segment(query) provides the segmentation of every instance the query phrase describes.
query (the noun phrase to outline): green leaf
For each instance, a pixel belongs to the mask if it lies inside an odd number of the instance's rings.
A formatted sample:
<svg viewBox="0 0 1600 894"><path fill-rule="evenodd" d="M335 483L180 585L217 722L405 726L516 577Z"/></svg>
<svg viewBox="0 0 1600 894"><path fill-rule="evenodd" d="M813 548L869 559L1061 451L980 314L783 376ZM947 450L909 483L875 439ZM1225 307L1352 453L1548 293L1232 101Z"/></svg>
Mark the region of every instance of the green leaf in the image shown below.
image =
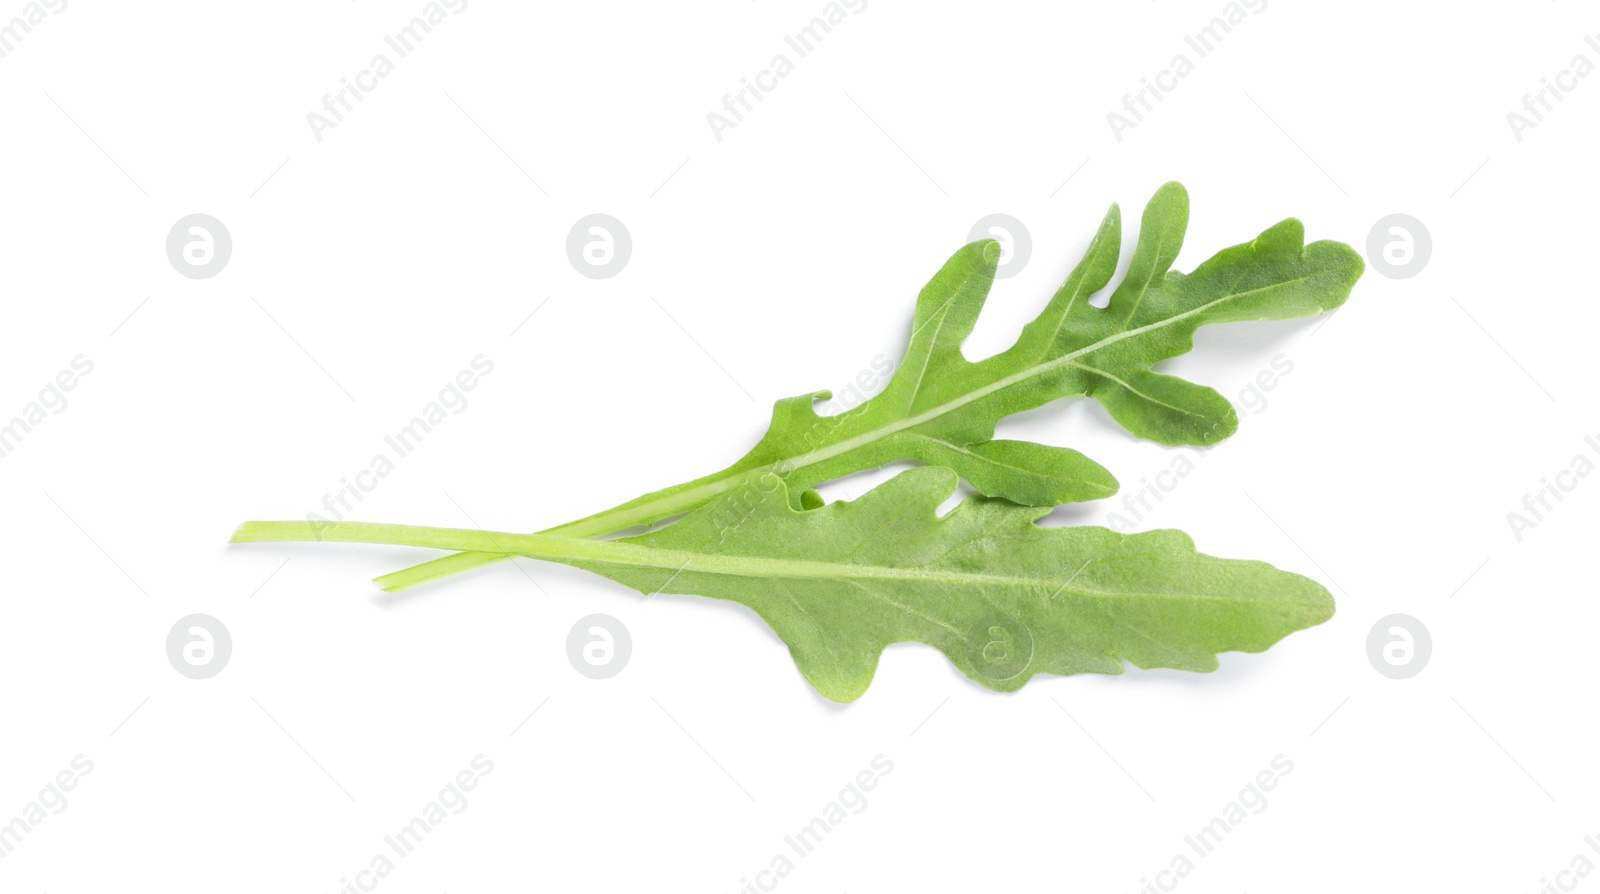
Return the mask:
<svg viewBox="0 0 1600 894"><path fill-rule="evenodd" d="M981 497L969 498L941 519L935 509L956 489L957 477L950 469L909 469L855 501L797 510L783 481L772 474L657 531L611 541L357 523L257 522L241 526L234 541L321 539L513 552L585 568L649 595L663 591L737 601L758 613L787 645L805 679L830 700L852 701L868 689L884 647L897 642L921 642L941 649L964 674L990 689L1013 692L1036 674L1122 673L1124 660L1138 667L1211 672L1221 651L1262 652L1289 633L1325 622L1334 612L1329 592L1306 578L1258 562L1220 559L1198 554L1188 536L1173 530L1124 535L1097 527L1041 528L1034 522L1049 510Z"/></svg>
<svg viewBox="0 0 1600 894"><path fill-rule="evenodd" d="M1209 323L1294 318L1340 307L1364 268L1359 255L1342 242L1305 243L1301 222L1286 219L1251 241L1219 252L1187 275L1171 270L1187 228L1188 195L1179 183L1162 186L1145 209L1129 271L1104 309L1090 305L1090 296L1109 285L1116 269L1121 240L1120 211L1113 204L1083 258L1040 315L1025 327L1013 347L974 364L960 353L993 282L999 246L993 240L973 243L956 252L920 293L906 355L884 391L842 415L818 416L813 405L826 391L777 401L769 431L747 455L723 471L646 495L591 517L546 531L577 537L600 536L688 512L763 475L778 474L796 497L822 482L897 461L913 460L950 467L983 494L1037 507L1106 497L1117 485L1108 471L1075 450L991 440L999 419L1061 398L1091 396L1133 435L1167 445L1211 445L1234 433L1238 421L1229 401L1210 388L1153 371L1153 365L1191 350L1196 329ZM379 578L379 584L394 591L491 562L496 555L452 556Z"/></svg>

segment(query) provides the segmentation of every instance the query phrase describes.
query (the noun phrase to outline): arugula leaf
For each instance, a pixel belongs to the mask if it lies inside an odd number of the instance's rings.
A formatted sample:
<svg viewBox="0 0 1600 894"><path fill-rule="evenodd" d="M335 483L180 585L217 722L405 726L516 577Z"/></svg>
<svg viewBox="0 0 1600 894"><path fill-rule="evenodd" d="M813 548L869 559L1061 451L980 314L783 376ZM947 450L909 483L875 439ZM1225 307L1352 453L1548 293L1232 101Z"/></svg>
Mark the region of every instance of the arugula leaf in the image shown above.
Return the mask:
<svg viewBox="0 0 1600 894"><path fill-rule="evenodd" d="M1191 350L1195 329L1209 323L1294 318L1340 307L1364 268L1359 255L1345 244L1325 241L1305 245L1301 222L1288 218L1246 243L1219 252L1187 275L1171 270L1188 224L1188 195L1175 181L1160 188L1145 209L1129 270L1104 309L1090 306L1089 297L1109 284L1116 270L1121 241L1120 209L1112 205L1083 258L1040 315L1026 326L1011 349L973 364L959 350L972 329L994 279L999 247L993 240L973 243L956 252L920 293L906 355L884 391L846 413L823 418L814 411L814 400L831 397L827 390L777 401L769 431L745 457L720 472L651 493L595 515L544 532L576 537L602 536L690 511L769 473L782 476L796 500L818 483L896 461L911 460L951 468L983 494L1037 507L1100 498L1113 494L1118 484L1109 472L1077 451L1023 442L991 440L999 419L1064 397L1087 396L1100 401L1115 420L1138 437L1169 445L1211 445L1234 433L1238 421L1229 401L1210 388L1153 371L1153 365ZM450 556L378 578L379 585L393 592L505 558L491 552Z"/></svg>
<svg viewBox="0 0 1600 894"><path fill-rule="evenodd" d="M1187 535L1170 529L1126 536L1098 527L1042 528L1034 522L1050 510L982 497L968 498L941 519L935 509L956 490L957 475L949 469L930 467L905 471L857 500L804 510L794 508L790 486L772 472L741 494L728 494L660 531L610 541L361 523L251 522L239 527L234 542L329 540L510 552L585 568L647 594L669 592L731 600L755 610L787 645L805 679L829 700L850 702L867 690L886 645L917 641L941 649L964 674L995 691L1015 691L1036 674L1123 673L1123 660L1139 667L1211 672L1221 651L1261 652L1294 631L1321 624L1333 615L1332 597L1315 581L1259 563L1199 555Z"/></svg>

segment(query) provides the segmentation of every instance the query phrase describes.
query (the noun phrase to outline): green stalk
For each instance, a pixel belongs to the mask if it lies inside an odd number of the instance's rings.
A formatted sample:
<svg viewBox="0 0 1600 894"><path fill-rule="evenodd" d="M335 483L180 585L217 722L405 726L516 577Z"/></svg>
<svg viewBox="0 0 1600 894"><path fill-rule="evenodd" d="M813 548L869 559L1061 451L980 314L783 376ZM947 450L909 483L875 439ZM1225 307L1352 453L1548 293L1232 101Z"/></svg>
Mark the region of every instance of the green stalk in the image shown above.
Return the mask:
<svg viewBox="0 0 1600 894"><path fill-rule="evenodd" d="M756 479L771 469L765 467L730 474L726 471L691 482L664 489L579 520L544 530L535 535L516 535L585 539L612 534L698 508L717 496L738 487L741 483ZM507 550L494 547L483 551L460 552L377 577L374 582L386 592L399 592L428 582L488 565L510 557Z"/></svg>
<svg viewBox="0 0 1600 894"><path fill-rule="evenodd" d="M296 542L337 542L382 544L450 550L498 553L497 559L513 554L549 560L579 559L638 562L637 554L651 552L632 544L539 534L515 534L477 530L391 524L350 522L323 523L311 521L253 521L240 524L229 541L235 543Z"/></svg>
<svg viewBox="0 0 1600 894"><path fill-rule="evenodd" d="M716 554L643 545L621 541L603 541L544 534L517 534L470 529L355 522L323 523L309 521L251 521L238 526L230 543L302 542L338 542L380 544L517 555L549 561L588 563L668 570L676 577L693 563L693 573L762 579L935 581L945 583L965 583L1037 589L1040 581L1029 576L851 563L838 561Z"/></svg>

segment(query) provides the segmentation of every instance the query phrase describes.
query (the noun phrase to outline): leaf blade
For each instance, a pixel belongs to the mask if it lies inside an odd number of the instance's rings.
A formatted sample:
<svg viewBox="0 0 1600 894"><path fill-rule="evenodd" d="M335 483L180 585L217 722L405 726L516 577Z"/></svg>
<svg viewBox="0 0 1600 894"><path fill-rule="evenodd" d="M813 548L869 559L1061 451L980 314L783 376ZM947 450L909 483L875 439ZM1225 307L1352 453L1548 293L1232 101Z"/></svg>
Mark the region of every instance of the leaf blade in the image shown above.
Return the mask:
<svg viewBox="0 0 1600 894"><path fill-rule="evenodd" d="M812 405L822 392L777 401L767 432L745 457L719 472L649 494L549 532L572 536L599 536L688 512L765 474L778 474L797 496L825 481L928 453L930 441L950 445L956 466L992 439L1001 418L1063 398L1081 396L1099 399L1113 419L1137 437L1170 446L1215 444L1237 430L1237 414L1214 389L1153 371L1154 364L1192 350L1194 333L1201 325L1248 320L1283 319L1324 312L1342 305L1365 266L1348 245L1328 241L1305 244L1301 222L1290 218L1264 231L1254 240L1221 250L1186 275L1170 269L1183 243L1189 212L1188 194L1178 183L1167 183L1146 204L1130 270L1104 309L1091 306L1087 296L1107 286L1114 274L1121 235L1120 210L1112 204L1079 264L1039 316L1024 328L1012 348L973 364L960 353L993 284L999 245L991 241L973 242L954 253L920 292L905 356L884 391L843 414L820 417ZM1040 487L1054 473L1044 452L1020 457L1010 471L973 460L960 468L984 476L973 484L986 494L1044 504L1095 497L1095 488ZM493 556L434 562L378 578L381 586L398 589L495 560Z"/></svg>
<svg viewBox="0 0 1600 894"><path fill-rule="evenodd" d="M1216 669L1219 652L1260 652L1288 635L1331 618L1334 603L1326 590L1309 579L1258 562L1205 557L1181 531L1158 531L1127 535L1096 527L1042 528L1034 523L1045 510L982 497L970 498L942 518L935 510L955 489L958 479L948 468L924 467L904 472L854 501L797 511L781 479L723 498L660 530L611 541L357 523L247 523L235 534L235 541L317 540L398 543L446 549L500 549L583 568L646 594L669 592L735 601L755 611L788 646L800 672L825 698L851 702L869 688L884 647L899 642L921 642L941 650L968 678L997 691L1016 691L1036 674L1123 673L1124 664L1204 672Z"/></svg>
<svg viewBox="0 0 1600 894"><path fill-rule="evenodd" d="M1259 563L1202 556L1187 536L1174 530L1122 535L1100 527L1042 528L1034 524L1042 510L980 497L970 498L941 519L934 511L955 489L956 477L947 470L929 467L904 472L855 501L796 513L777 492L745 512L730 533L712 506L661 530L625 540L644 546L754 561L805 556L808 577L766 565L786 576L781 597L693 558L677 570L668 590L740 602L758 613L789 646L803 675L827 698L850 701L866 690L883 648L895 642L917 641L939 648L966 675L991 689L1014 691L1035 674L1122 673L1122 663L1203 672L1216 669L1219 651L1262 651L1291 632L1326 621L1333 609L1331 595L1314 581ZM1027 660L985 653L987 627L1000 625L1015 643L1029 643ZM572 562L646 592L663 584L656 575Z"/></svg>

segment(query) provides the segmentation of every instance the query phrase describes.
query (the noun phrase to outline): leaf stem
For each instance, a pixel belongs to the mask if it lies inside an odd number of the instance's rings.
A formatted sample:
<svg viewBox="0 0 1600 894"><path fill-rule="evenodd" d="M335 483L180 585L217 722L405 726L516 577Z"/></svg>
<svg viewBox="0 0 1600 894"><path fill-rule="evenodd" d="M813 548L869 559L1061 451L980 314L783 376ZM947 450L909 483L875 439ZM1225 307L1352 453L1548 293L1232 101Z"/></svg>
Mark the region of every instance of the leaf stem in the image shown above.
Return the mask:
<svg viewBox="0 0 1600 894"><path fill-rule="evenodd" d="M538 536L584 539L612 534L695 509L722 494L769 471L768 467L729 474L728 470L701 479L658 491L582 519L538 532ZM396 592L491 564L510 557L509 553L492 545L485 551L460 552L378 577L374 582L385 591Z"/></svg>
<svg viewBox="0 0 1600 894"><path fill-rule="evenodd" d="M471 529L356 522L322 523L311 521L251 521L238 526L230 542L334 542L367 543L518 555L550 561L661 569L675 579L693 562L693 573L753 578L926 581L981 584L1039 589L1040 579L1025 575L875 564L858 564L845 560L815 560L799 558L710 553L645 545L616 540L606 541L545 534L518 534Z"/></svg>

